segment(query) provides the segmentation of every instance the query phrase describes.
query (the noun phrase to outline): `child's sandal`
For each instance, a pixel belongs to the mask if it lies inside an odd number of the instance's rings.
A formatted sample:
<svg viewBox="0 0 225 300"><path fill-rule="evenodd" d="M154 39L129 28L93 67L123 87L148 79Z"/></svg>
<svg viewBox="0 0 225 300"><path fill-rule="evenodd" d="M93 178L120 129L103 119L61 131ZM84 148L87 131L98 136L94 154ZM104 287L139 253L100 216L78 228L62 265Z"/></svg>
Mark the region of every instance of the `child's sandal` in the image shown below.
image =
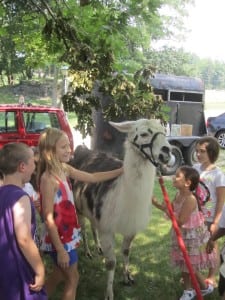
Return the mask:
<svg viewBox="0 0 225 300"><path fill-rule="evenodd" d="M180 298L179 300L191 300L195 298L196 294L195 290L191 289L192 290L184 290L183 294Z"/></svg>
<svg viewBox="0 0 225 300"><path fill-rule="evenodd" d="M212 285L215 289L217 286L217 285L215 281L211 279L207 279L209 278L205 279L205 283L208 285Z"/></svg>
<svg viewBox="0 0 225 300"><path fill-rule="evenodd" d="M205 296L212 293L214 290L214 286L212 284L208 283L207 284L207 288L202 290L201 291L202 296Z"/></svg>

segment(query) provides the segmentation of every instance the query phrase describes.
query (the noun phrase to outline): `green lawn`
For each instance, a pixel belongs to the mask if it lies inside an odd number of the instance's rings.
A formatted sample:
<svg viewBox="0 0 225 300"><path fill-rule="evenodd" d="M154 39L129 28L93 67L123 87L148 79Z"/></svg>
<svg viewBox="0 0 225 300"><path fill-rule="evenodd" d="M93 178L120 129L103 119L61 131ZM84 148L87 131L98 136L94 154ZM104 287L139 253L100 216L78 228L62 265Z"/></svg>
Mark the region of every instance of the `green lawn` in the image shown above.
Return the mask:
<svg viewBox="0 0 225 300"><path fill-rule="evenodd" d="M183 289L182 284L179 283L180 277L180 272L170 267L169 252L170 238L169 233L171 222L165 219L162 213L153 207L151 220L146 230L137 235L133 243L130 259L130 268L136 283L132 286L124 286L122 282L122 257L120 253L121 237L117 235L116 242L117 264L114 285L114 300L177 300L182 293ZM79 265L80 279L77 297L78 300L103 300L106 283L106 271L105 273L103 258L96 253L92 239L89 232L90 241L93 252L93 259L91 260L85 257L82 246L82 244L79 249ZM166 179L165 183L171 199L175 192L171 185L171 180ZM156 180L155 193L159 199L162 199L162 192ZM219 300L216 289L213 294L206 297L209 300ZM60 300L60 288L52 300Z"/></svg>

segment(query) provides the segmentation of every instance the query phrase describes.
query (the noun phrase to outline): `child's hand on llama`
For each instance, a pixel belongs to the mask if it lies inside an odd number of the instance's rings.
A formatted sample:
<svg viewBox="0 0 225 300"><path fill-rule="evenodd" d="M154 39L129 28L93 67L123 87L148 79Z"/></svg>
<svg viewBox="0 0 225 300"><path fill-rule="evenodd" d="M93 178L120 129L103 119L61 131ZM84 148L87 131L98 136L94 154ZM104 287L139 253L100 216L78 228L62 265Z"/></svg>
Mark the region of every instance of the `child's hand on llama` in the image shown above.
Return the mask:
<svg viewBox="0 0 225 300"><path fill-rule="evenodd" d="M207 253L211 253L215 247L215 242L210 238L207 243L206 248Z"/></svg>
<svg viewBox="0 0 225 300"><path fill-rule="evenodd" d="M154 196L152 198L152 204L159 209L165 212L166 211L166 207L165 203L162 203L158 202L157 198Z"/></svg>
<svg viewBox="0 0 225 300"><path fill-rule="evenodd" d="M152 198L152 204L157 207L158 203L158 201L156 197L154 195Z"/></svg>
<svg viewBox="0 0 225 300"><path fill-rule="evenodd" d="M35 207L39 212L41 207L40 201L39 198L38 200L36 200L33 202Z"/></svg>

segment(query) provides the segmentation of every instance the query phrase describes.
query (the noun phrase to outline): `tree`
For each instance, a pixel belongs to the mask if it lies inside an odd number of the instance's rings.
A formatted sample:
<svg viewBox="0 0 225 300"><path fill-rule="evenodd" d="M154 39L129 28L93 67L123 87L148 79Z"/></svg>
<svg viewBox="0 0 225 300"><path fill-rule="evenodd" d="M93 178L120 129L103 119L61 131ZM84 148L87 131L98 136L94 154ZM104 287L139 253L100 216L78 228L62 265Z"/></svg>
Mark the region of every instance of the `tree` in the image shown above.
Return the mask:
<svg viewBox="0 0 225 300"><path fill-rule="evenodd" d="M167 74L182 75L190 75L191 71L191 66L190 62L191 58L190 54L189 54L185 52L181 49L176 49L172 47L168 47L164 46L163 48L157 51L151 49L146 53L146 57L148 57L150 64L156 68L158 72Z"/></svg>
<svg viewBox="0 0 225 300"><path fill-rule="evenodd" d="M23 17L23 26L27 25L29 29L36 25L38 19L43 28L42 32L45 38L45 45L44 49L50 56L54 55L62 64L67 64L70 68L70 73L73 77L72 92L63 97L64 107L72 112L75 108L80 122L77 127L85 134L89 133L93 124L91 114L93 106L96 110L101 108L105 117L118 118L122 115L129 118L146 114L146 106L155 103L159 104L158 99L155 99L146 77L140 78L140 74L150 76L153 70L148 68L149 60L145 55L150 47L150 41L171 34L171 26L168 26L168 19L160 17L159 10L163 5L173 6L180 15L184 12L185 4L191 0L165 0L161 1L157 0L119 1L97 1L51 0L47 1L43 0L3 0L3 7L17 16ZM93 92L97 82L100 92L111 99L109 106L103 107L102 102L97 93ZM25 37L29 37L28 31L22 30L23 35L19 36L17 43ZM25 43L26 49L26 54L33 53L28 51L29 45ZM178 18L174 17L171 23L177 23ZM130 76L140 69L137 76ZM154 109L151 113L160 111ZM32 20L28 18L32 15ZM138 104L134 105L138 100Z"/></svg>
<svg viewBox="0 0 225 300"><path fill-rule="evenodd" d="M2 16L1 20L0 41L0 72L2 76L4 71L6 75L8 80L8 84L13 84L13 74L15 74L15 70L21 72L22 69L24 64L24 59L23 55L18 55L18 53L13 38L15 30L14 31L14 26L12 26L11 17L5 14L4 15L4 11L0 10L0 16Z"/></svg>

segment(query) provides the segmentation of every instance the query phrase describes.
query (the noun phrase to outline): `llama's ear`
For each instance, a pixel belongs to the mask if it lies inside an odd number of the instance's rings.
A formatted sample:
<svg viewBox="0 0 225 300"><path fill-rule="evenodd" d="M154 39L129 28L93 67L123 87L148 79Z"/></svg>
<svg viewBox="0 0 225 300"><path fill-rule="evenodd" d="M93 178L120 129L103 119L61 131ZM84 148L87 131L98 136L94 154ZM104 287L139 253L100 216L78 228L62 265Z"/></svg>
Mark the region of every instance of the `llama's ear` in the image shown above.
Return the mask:
<svg viewBox="0 0 225 300"><path fill-rule="evenodd" d="M122 132L126 133L130 131L135 123L137 122L135 121L126 121L118 123L109 121L109 124L119 131Z"/></svg>

